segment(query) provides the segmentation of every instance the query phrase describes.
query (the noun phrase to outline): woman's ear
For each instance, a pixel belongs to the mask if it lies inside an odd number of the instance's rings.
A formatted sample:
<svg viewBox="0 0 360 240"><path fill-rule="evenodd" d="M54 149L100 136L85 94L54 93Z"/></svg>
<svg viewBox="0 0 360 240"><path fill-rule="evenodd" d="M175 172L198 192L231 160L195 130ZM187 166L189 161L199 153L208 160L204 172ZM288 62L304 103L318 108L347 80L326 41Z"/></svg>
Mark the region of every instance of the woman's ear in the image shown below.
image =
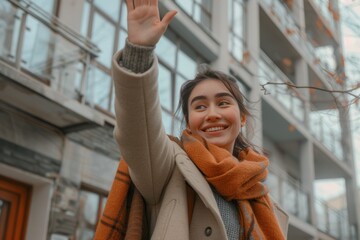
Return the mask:
<svg viewBox="0 0 360 240"><path fill-rule="evenodd" d="M241 115L241 127L243 127L246 123L246 115Z"/></svg>

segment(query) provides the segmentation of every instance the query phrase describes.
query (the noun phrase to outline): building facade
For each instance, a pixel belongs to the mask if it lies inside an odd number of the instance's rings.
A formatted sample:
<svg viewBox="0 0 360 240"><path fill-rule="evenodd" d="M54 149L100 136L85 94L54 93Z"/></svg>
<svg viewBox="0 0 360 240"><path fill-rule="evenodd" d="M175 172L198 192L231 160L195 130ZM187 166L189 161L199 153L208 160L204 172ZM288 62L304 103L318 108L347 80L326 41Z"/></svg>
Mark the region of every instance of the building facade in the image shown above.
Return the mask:
<svg viewBox="0 0 360 240"><path fill-rule="evenodd" d="M254 117L247 129L247 134L256 145L267 150L271 164L269 176L266 182L274 199L290 214L289 239L355 239L359 239L360 219L350 126L345 109L341 105L347 98L343 95L334 95L311 88L295 88L290 85L309 86L330 90L343 88L345 80L338 6L338 0L300 0L296 1L274 0L159 0L161 14L172 8L179 12L155 50L159 60L159 90L165 128L169 134L178 135L181 129L181 117L175 115L181 84L195 75L200 64L204 63L233 75L249 101L249 106ZM110 67L112 54L123 47L127 34L125 0L0 0L0 239L92 239L95 227L106 201L106 197L116 170L120 154L112 135L114 124L114 94ZM314 189L315 182L322 179L344 179L346 187L346 209L339 211L316 199Z"/></svg>

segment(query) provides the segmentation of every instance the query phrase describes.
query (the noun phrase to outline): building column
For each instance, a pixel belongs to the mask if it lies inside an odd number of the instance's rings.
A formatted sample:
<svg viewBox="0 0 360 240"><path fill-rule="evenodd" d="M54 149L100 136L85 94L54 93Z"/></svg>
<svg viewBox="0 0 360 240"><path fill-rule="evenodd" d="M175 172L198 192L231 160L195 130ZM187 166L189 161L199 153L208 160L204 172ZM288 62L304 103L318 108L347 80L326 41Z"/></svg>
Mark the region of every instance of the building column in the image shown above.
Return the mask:
<svg viewBox="0 0 360 240"><path fill-rule="evenodd" d="M310 222L312 225L316 225L316 220L315 199L314 190L315 170L314 157L313 152L314 152L313 148L313 144L311 141L307 140L301 144L300 157L301 180L302 185L304 189L308 194L309 192L309 202L308 200L309 208L309 218Z"/></svg>
<svg viewBox="0 0 360 240"><path fill-rule="evenodd" d="M246 41L248 51L250 55L249 61L245 63L248 70L252 73L251 80L252 85L249 97L250 102L257 103L252 106L252 114L254 118L254 132L251 141L257 146L262 147L263 143L262 116L262 105L261 96L262 94L261 89L260 82L258 78L259 73L260 49L260 27L259 4L258 0L254 0L250 1L246 1Z"/></svg>
<svg viewBox="0 0 360 240"><path fill-rule="evenodd" d="M217 70L224 71L222 72L229 73L229 64L228 41L229 30L228 15L228 5L230 0L226 1L213 1L212 24L213 33L217 40L220 44L219 53L216 60L212 63L212 67Z"/></svg>

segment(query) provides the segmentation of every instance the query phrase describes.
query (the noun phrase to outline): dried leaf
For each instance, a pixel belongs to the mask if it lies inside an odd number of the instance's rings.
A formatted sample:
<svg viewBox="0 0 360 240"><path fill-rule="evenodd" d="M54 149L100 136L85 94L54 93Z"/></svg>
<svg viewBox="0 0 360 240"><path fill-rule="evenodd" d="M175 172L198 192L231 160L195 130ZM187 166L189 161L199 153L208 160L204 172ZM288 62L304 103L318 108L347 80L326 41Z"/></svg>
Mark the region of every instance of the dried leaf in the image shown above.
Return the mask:
<svg viewBox="0 0 360 240"><path fill-rule="evenodd" d="M289 132L293 132L296 131L296 127L294 125L290 124L289 123L288 130Z"/></svg>
<svg viewBox="0 0 360 240"><path fill-rule="evenodd" d="M289 58L283 58L281 61L282 65L289 68L290 67L292 66L292 60Z"/></svg>

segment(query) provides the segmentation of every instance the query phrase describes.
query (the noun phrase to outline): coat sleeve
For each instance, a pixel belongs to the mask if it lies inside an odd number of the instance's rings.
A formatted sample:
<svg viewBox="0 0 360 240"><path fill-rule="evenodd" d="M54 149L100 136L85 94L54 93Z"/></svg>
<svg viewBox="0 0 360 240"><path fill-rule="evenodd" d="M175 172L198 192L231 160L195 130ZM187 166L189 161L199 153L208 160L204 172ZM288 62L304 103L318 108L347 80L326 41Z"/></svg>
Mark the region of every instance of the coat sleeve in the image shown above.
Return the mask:
<svg viewBox="0 0 360 240"><path fill-rule="evenodd" d="M116 96L115 101L116 123L114 134L122 155L129 166L130 175L135 185L149 204L154 204L158 203L163 189L169 178L174 166L174 145L168 138L166 134L162 123L157 81L158 71L158 64L156 56L150 69L143 73L136 74L120 66L118 62L122 53L119 52L114 55L112 65L112 72Z"/></svg>

